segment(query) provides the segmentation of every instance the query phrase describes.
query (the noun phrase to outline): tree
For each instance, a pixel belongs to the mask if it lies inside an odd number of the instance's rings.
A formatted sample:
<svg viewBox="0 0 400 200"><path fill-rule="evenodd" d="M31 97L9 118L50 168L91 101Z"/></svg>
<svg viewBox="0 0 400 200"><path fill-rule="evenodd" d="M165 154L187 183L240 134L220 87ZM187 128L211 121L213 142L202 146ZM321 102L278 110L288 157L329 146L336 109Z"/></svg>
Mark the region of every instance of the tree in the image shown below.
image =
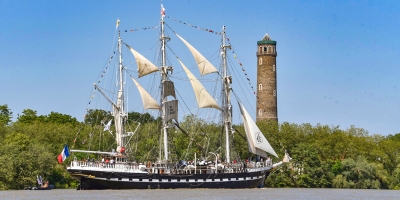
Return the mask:
<svg viewBox="0 0 400 200"><path fill-rule="evenodd" d="M46 144L35 143L29 136L21 133L13 133L6 136L4 143L0 148L0 185L1 189L22 189L30 185L35 185L36 181L36 176L40 175L46 178L51 175L51 170L54 166L56 164L55 155L47 151Z"/></svg>
<svg viewBox="0 0 400 200"><path fill-rule="evenodd" d="M141 124L155 121L154 117L149 114L150 113L145 113L141 114L137 112L135 112L131 111L133 112L128 112L128 117L129 121L135 121L141 123Z"/></svg>
<svg viewBox="0 0 400 200"><path fill-rule="evenodd" d="M394 171L393 176L393 180L390 184L390 188L393 189L395 189L400 190L400 163Z"/></svg>
<svg viewBox="0 0 400 200"><path fill-rule="evenodd" d="M0 105L0 125L8 125L11 121L12 117L12 113L10 109L9 109L7 104L3 104L5 105Z"/></svg>
<svg viewBox="0 0 400 200"><path fill-rule="evenodd" d="M386 137L389 139L395 141L400 142L400 133L396 133L398 134L392 135L391 134Z"/></svg>
<svg viewBox="0 0 400 200"><path fill-rule="evenodd" d="M381 187L380 183L377 179L376 172L376 165L373 163L369 163L364 157L360 156L355 160L349 158L342 161L343 169L342 173L336 176L334 180L334 186L337 187L353 188L360 189L378 189ZM379 172L382 173L382 171Z"/></svg>
<svg viewBox="0 0 400 200"><path fill-rule="evenodd" d="M45 122L55 123L64 124L68 123L73 124L79 123L78 122L75 117L73 117L69 115L63 114L56 112L52 112L45 118Z"/></svg>
<svg viewBox="0 0 400 200"><path fill-rule="evenodd" d="M329 163L320 159L320 156L317 148L310 144L306 144L302 143L296 147L291 151L294 165L295 169L298 173L295 178L296 183L299 187L318 188L318 187L325 188L331 186L331 179L333 178L333 174L330 171Z"/></svg>
<svg viewBox="0 0 400 200"><path fill-rule="evenodd" d="M21 116L18 117L17 121L23 123L32 123L38 119L37 112L37 111L29 109L24 109Z"/></svg>
<svg viewBox="0 0 400 200"><path fill-rule="evenodd" d="M101 124L102 120L105 124L106 123L105 121L112 119L112 116L110 112L108 111L103 110L99 109L91 109L89 110L88 110L84 118L84 123L86 124L90 124L91 126L95 126Z"/></svg>

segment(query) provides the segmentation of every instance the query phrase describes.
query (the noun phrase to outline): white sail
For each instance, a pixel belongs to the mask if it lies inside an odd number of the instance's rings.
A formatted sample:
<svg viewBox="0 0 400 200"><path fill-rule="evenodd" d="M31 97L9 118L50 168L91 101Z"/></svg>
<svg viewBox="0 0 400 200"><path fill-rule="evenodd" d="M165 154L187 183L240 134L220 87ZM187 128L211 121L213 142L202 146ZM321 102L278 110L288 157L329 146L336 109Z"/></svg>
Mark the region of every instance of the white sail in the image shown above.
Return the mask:
<svg viewBox="0 0 400 200"><path fill-rule="evenodd" d="M239 105L245 128L247 138L249 142L249 151L253 153L259 155L263 157L267 157L267 154L264 152L268 152L276 157L278 157L276 153L271 146L249 114L242 104L239 103Z"/></svg>
<svg viewBox="0 0 400 200"><path fill-rule="evenodd" d="M120 111L119 107L113 106L113 113L112 113L114 117L114 121L116 132L116 136L117 146L122 146L124 145L121 137L122 133L123 126L122 123L121 111Z"/></svg>
<svg viewBox="0 0 400 200"><path fill-rule="evenodd" d="M133 77L131 77L132 80L136 85L138 89L141 96L144 108L145 109L156 109L161 110L161 107L159 105L150 95Z"/></svg>
<svg viewBox="0 0 400 200"><path fill-rule="evenodd" d="M136 60L138 67L138 78L142 77L148 74L158 71L158 68L151 62L142 55L129 46L127 45L129 49L134 56Z"/></svg>
<svg viewBox="0 0 400 200"><path fill-rule="evenodd" d="M179 59L178 60L186 73L189 79L195 93L196 98L199 108L214 108L220 110L222 110L219 106L215 100L208 92L200 82L190 71Z"/></svg>
<svg viewBox="0 0 400 200"><path fill-rule="evenodd" d="M166 122L172 119L175 119L175 121L178 121L178 100L172 100L164 102L163 107L164 119Z"/></svg>
<svg viewBox="0 0 400 200"><path fill-rule="evenodd" d="M218 71L206 58L191 45L185 40L180 36L177 34L176 34L178 38L180 38L185 44L191 52L195 59L201 74L201 75L205 75L211 73L218 72Z"/></svg>
<svg viewBox="0 0 400 200"><path fill-rule="evenodd" d="M247 122L243 114L242 117L242 118L244 122L244 126L246 135L248 142L249 152L255 154L257 154L257 151L253 143L253 139L251 138L253 138L251 134L250 127L249 127Z"/></svg>

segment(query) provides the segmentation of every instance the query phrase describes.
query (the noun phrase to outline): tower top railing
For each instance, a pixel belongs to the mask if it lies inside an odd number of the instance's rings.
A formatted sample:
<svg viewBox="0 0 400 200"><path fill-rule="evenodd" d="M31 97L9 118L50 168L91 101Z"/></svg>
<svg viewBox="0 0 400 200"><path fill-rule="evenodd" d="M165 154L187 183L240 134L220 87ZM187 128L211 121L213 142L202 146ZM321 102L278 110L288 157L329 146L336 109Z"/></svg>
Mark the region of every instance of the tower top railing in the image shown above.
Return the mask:
<svg viewBox="0 0 400 200"><path fill-rule="evenodd" d="M277 42L272 40L269 41L263 40L259 41L257 41L257 45L264 44L271 44L276 45Z"/></svg>
<svg viewBox="0 0 400 200"><path fill-rule="evenodd" d="M257 56L262 55L266 55L277 56L277 52L275 51L274 53L270 52L266 53L268 52L264 52L260 53L258 50L256 53Z"/></svg>

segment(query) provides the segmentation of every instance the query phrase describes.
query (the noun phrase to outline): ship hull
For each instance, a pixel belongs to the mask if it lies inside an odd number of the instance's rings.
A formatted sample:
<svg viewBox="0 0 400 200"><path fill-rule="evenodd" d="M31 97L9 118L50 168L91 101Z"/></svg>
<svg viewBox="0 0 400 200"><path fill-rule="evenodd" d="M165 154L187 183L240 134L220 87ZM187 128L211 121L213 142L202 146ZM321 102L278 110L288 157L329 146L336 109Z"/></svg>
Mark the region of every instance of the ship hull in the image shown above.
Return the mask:
<svg viewBox="0 0 400 200"><path fill-rule="evenodd" d="M244 173L228 173L206 174L154 174L132 173L110 172L94 171L88 170L84 171L80 170L69 170L70 175L79 181L80 181L80 189L84 190L97 189L166 189L189 188L213 188L217 189L222 188L230 188L234 189L243 188L260 188L264 186L264 182L270 171L242 172Z"/></svg>

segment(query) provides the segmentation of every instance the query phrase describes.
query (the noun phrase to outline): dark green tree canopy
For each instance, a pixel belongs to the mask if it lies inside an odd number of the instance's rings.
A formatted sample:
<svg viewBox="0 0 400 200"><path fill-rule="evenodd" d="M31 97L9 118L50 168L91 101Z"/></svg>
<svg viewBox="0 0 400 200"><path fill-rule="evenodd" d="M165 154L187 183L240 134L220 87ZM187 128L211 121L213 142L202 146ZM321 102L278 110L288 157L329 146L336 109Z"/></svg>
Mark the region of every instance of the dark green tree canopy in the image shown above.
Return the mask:
<svg viewBox="0 0 400 200"><path fill-rule="evenodd" d="M109 112L104 110L98 109L91 109L89 110L88 110L84 118L84 122L85 124L89 124L92 126L98 125L102 123L100 122L104 122L109 120L112 119L112 114Z"/></svg>
<svg viewBox="0 0 400 200"><path fill-rule="evenodd" d="M36 122L48 123L52 123L67 124L65 123L73 124L77 124L78 122L75 118L69 115L63 114L56 112L51 112L50 114L37 116L37 111L29 109L24 109L21 116L18 117L17 122L30 124Z"/></svg>
<svg viewBox="0 0 400 200"><path fill-rule="evenodd" d="M13 118L11 110L9 109L7 104L3 105L0 105L0 125L8 125L12 120L12 116Z"/></svg>

